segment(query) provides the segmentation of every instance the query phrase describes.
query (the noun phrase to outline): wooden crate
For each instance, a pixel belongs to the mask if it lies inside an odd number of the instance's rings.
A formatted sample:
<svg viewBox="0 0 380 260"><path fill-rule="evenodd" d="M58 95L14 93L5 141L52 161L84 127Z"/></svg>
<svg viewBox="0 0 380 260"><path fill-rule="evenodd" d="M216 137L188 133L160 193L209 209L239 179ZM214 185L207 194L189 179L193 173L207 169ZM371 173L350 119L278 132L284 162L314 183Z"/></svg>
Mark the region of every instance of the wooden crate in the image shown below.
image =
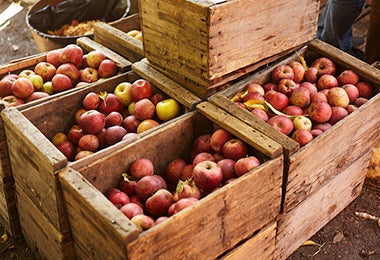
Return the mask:
<svg viewBox="0 0 380 260"><path fill-rule="evenodd" d="M315 192L308 197L294 208L279 217L278 228L276 242L276 259L286 259L304 243L344 209L356 198L360 195L364 182L370 156L370 152L368 151L354 161L345 169L328 181Z"/></svg>
<svg viewBox="0 0 380 260"><path fill-rule="evenodd" d="M73 124L74 116L75 111L80 107L84 96L88 93L92 91L96 92L113 90L117 84L127 81L132 82L138 78L142 78L136 73L130 71L113 78L76 91L63 95L21 111L15 108L6 109L2 111L2 115L6 133L10 160L17 192L24 192L55 229L62 233L69 232L69 227L63 204L62 194L58 182L57 171L67 165L75 164L86 165L86 160L81 160L73 162L68 162L66 158L50 141L51 137L56 133L62 131L66 132ZM197 98L190 98L191 101L182 106L182 112L185 112L196 106L189 103ZM170 87L170 81L166 77L163 81L157 80L156 84L160 83L166 85L161 89L164 93L165 87ZM98 158L110 151L106 148L90 156ZM29 235L34 231L27 228L26 223L21 223L24 234L26 231ZM28 205L19 205L17 209L21 210L25 209ZM140 136L156 130L152 129L138 135ZM126 143L119 143L114 146L122 146ZM190 109L184 106L190 104ZM159 88L159 84L154 86ZM185 99L184 95L181 99Z"/></svg>
<svg viewBox="0 0 380 260"><path fill-rule="evenodd" d="M315 192L319 190L324 184L338 174L372 148L377 136L380 125L380 120L375 113L380 109L379 94L375 95L364 105L336 124L328 131L300 149L296 142L289 137L282 134L235 104L230 99L235 94L241 91L248 82L254 82L262 84L270 81L270 73L277 64L284 64L293 59L297 59L297 55L303 55L307 60L322 56L330 57L335 63L339 72L345 68L354 70L361 78L371 83L374 87L375 93L379 93L380 79L379 71L373 67L319 40L315 40L292 55L287 56L268 67L251 75L227 89L210 97L209 101L219 106L256 129L268 135L283 145L286 164L286 171L284 176L283 211L288 212Z"/></svg>
<svg viewBox="0 0 380 260"><path fill-rule="evenodd" d="M136 13L126 17L110 23L100 22L94 25L94 40L99 43L115 51L132 62L136 62L144 58L143 42L128 35L127 33L132 30L140 30L141 32L140 18L138 13Z"/></svg>
<svg viewBox="0 0 380 260"><path fill-rule="evenodd" d="M12 172L9 160L7 141L3 122L0 118L0 183L3 183L0 187L0 222L14 238L20 237L21 235L16 206L16 200L13 187L14 183ZM47 53L42 53L22 58L0 66L0 78L9 73L18 73L26 69L32 69L39 62L46 61L46 57ZM88 38L78 38L78 45L82 47L85 52L96 49L105 53L107 57L115 61L120 72L130 70L132 63L121 56L99 44ZM23 104L17 107L20 111L57 97L79 90L74 88L63 92L57 93L48 97ZM0 103L0 112L5 108L4 104Z"/></svg>
<svg viewBox="0 0 380 260"><path fill-rule="evenodd" d="M241 242L247 242L245 247L260 252L264 248L256 249L255 246L264 245L268 250L273 249L275 232L273 226L279 211L281 192L281 182L283 159L281 146L256 131L249 128L242 122L209 103L200 105L208 108L209 114L218 114L220 123L209 119L196 110L186 114L178 120L149 135L145 136L135 143L124 146L103 158L92 161L88 167L79 168L73 165L62 170L59 175L74 240L74 247L79 258L90 259L102 259L106 258L119 259L125 258L132 259L158 259L178 259L182 258L213 259L235 248ZM175 158L189 158L194 138L203 133L211 133L212 129L225 126L226 130L237 134L266 160L261 166L203 198L197 203L175 215L158 225L140 234L136 228L86 177L96 172L99 179L103 175L120 181L120 173L125 171L133 160L140 158L148 158L152 160L158 172L162 172L168 163ZM264 144L258 146L263 150L257 150L251 145L257 142ZM236 251L236 256L246 254L242 248L241 252ZM108 247L101 247L105 242Z"/></svg>
<svg viewBox="0 0 380 260"><path fill-rule="evenodd" d="M317 30L317 25L319 6L319 0L295 1L273 1L241 0L228 1L222 0L206 1L184 0L179 3L175 0L141 0L140 5L140 16L143 35L144 55L153 66L162 69L163 73L204 98L211 94L226 83L250 71L257 69L257 64L263 65L267 63L266 59L291 50L315 38Z"/></svg>

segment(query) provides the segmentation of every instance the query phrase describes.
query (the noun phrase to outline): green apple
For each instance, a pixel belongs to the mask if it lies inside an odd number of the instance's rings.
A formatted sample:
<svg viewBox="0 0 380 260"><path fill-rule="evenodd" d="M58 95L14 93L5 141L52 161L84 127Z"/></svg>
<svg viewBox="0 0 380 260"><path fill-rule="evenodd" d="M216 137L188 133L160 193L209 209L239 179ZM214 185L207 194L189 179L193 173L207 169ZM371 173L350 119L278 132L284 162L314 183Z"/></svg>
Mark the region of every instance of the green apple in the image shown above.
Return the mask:
<svg viewBox="0 0 380 260"><path fill-rule="evenodd" d="M121 99L124 106L128 106L132 101L130 94L131 83L127 82L122 82L117 85L114 90L114 94L117 96Z"/></svg>
<svg viewBox="0 0 380 260"><path fill-rule="evenodd" d="M180 107L179 103L175 100L171 98L160 101L160 102L157 103L156 108L156 113L159 119L165 122L176 117L179 113L180 111Z"/></svg>
<svg viewBox="0 0 380 260"><path fill-rule="evenodd" d="M41 89L43 91L51 95L51 94L55 93L54 92L53 88L52 83L51 81L48 81L44 83Z"/></svg>
<svg viewBox="0 0 380 260"><path fill-rule="evenodd" d="M43 76L37 75L39 74L33 74L35 75L31 75L29 78L31 81L33 85L35 90L41 90L43 86L44 82L44 81L42 77Z"/></svg>

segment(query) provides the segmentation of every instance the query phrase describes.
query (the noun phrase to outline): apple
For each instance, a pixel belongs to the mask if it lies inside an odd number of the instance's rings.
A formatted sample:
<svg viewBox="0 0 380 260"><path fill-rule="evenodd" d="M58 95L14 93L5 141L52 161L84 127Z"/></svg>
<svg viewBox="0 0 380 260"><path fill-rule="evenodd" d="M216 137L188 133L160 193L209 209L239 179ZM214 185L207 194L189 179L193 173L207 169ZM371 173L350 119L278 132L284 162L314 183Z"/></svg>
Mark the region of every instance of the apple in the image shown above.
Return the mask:
<svg viewBox="0 0 380 260"><path fill-rule="evenodd" d="M183 181L185 181L191 178L192 178L193 169L193 165L191 164L187 164L184 168L181 174L180 179Z"/></svg>
<svg viewBox="0 0 380 260"><path fill-rule="evenodd" d="M98 109L99 111L107 115L108 114L113 111L115 111L121 113L123 110L123 104L120 98L114 94L112 93L102 93L104 94L100 95L101 100Z"/></svg>
<svg viewBox="0 0 380 260"><path fill-rule="evenodd" d="M243 103L244 103L250 100L256 100L263 101L265 100L264 96L260 92L254 91L249 91L251 92L246 92L246 93L243 97Z"/></svg>
<svg viewBox="0 0 380 260"><path fill-rule="evenodd" d="M145 202L146 200L147 199L157 191L160 189L166 189L167 185L165 181L162 176L156 174L152 175L145 176L138 180L135 187L136 193L139 198L143 201Z"/></svg>
<svg viewBox="0 0 380 260"><path fill-rule="evenodd" d="M132 101L132 99L130 95L130 89L132 84L129 82L120 82L115 88L113 94L114 94L119 97L122 102L124 106L128 106Z"/></svg>
<svg viewBox="0 0 380 260"><path fill-rule="evenodd" d="M153 94L150 99L156 107L156 105L159 104L157 103L166 99L166 97L163 93L157 92Z"/></svg>
<svg viewBox="0 0 380 260"><path fill-rule="evenodd" d="M80 138L78 142L78 146L81 150L85 150L95 152L98 150L99 145L99 141L96 135L92 134L85 134Z"/></svg>
<svg viewBox="0 0 380 260"><path fill-rule="evenodd" d="M156 120L152 119L146 119L142 121L141 121L136 130L136 131L138 134L146 131L157 126L159 126L159 124Z"/></svg>
<svg viewBox="0 0 380 260"><path fill-rule="evenodd" d="M328 102L327 95L322 92L315 92L310 95L310 102L316 102L314 101L321 102Z"/></svg>
<svg viewBox="0 0 380 260"><path fill-rule="evenodd" d="M333 75L328 74L324 74L319 78L317 82L317 86L318 90L326 89L330 89L336 87L338 87L338 82L335 76Z"/></svg>
<svg viewBox="0 0 380 260"><path fill-rule="evenodd" d="M120 210L128 219L132 219L135 216L139 214L143 214L144 212L143 208L139 205L138 204L129 202L121 207Z"/></svg>
<svg viewBox="0 0 380 260"><path fill-rule="evenodd" d="M310 94L317 92L318 92L318 90L315 84L311 83L307 81L302 82L299 86L300 88L304 88L308 89Z"/></svg>
<svg viewBox="0 0 380 260"><path fill-rule="evenodd" d="M359 77L357 73L351 70L347 69L343 71L337 76L337 79L340 87L346 84L352 84L354 85L358 83L359 81Z"/></svg>
<svg viewBox="0 0 380 260"><path fill-rule="evenodd" d="M146 211L150 214L156 217L167 215L169 207L173 204L174 200L173 195L171 192L166 189L159 189L152 195L146 200L145 205Z"/></svg>
<svg viewBox="0 0 380 260"><path fill-rule="evenodd" d="M260 84L251 82L252 83L249 83L244 87L244 91L251 92L257 92L261 94L263 96L265 94L265 90L264 89Z"/></svg>
<svg viewBox="0 0 380 260"><path fill-rule="evenodd" d="M260 119L266 122L269 118L268 113L263 110L259 108L253 108L255 109L251 110L251 114L255 115L256 116Z"/></svg>
<svg viewBox="0 0 380 260"><path fill-rule="evenodd" d="M67 45L61 49L60 55L60 59L62 63L71 63L78 67L82 64L83 58L83 52L82 48L75 44L69 44Z"/></svg>
<svg viewBox="0 0 380 260"><path fill-rule="evenodd" d="M140 179L145 176L149 176L154 174L154 165L152 161L150 159L146 158L140 158L135 160L131 163L131 164L129 168L129 173L132 177L136 179Z"/></svg>
<svg viewBox="0 0 380 260"><path fill-rule="evenodd" d="M35 75L31 75L29 78L32 83L34 87L34 90L37 91L41 90L43 86L44 82L43 78L40 75L36 74Z"/></svg>
<svg viewBox="0 0 380 260"><path fill-rule="evenodd" d="M41 91L35 91L24 101L27 103L32 102L32 101L44 98L50 96L48 93Z"/></svg>
<svg viewBox="0 0 380 260"><path fill-rule="evenodd" d="M132 83L130 91L130 94L133 101L137 101L144 98L150 99L153 93L153 90L151 85L150 82L144 79L138 79Z"/></svg>
<svg viewBox="0 0 380 260"><path fill-rule="evenodd" d="M96 134L102 130L105 126L105 114L102 113L96 110L90 110L83 112L80 116L78 121L78 125L82 128L85 133L94 134Z"/></svg>
<svg viewBox="0 0 380 260"><path fill-rule="evenodd" d="M165 168L165 179L169 182L173 184L177 184L180 179L181 176L184 169L187 165L187 163L184 159L180 158L177 158L173 160L169 162L169 163Z"/></svg>
<svg viewBox="0 0 380 260"><path fill-rule="evenodd" d="M361 97L359 96L354 103L355 106L358 107L359 107L366 103L368 100L367 98Z"/></svg>
<svg viewBox="0 0 380 260"><path fill-rule="evenodd" d="M248 157L244 157L237 160L234 166L234 170L237 177L239 177L247 173L252 170L261 165L261 163L259 159L257 157L253 156L246 156Z"/></svg>
<svg viewBox="0 0 380 260"><path fill-rule="evenodd" d="M266 122L270 125L275 129L280 132L286 135L288 135L292 132L293 128L293 124L292 120L288 117L283 115L274 115L273 117L269 118L270 119Z"/></svg>
<svg viewBox="0 0 380 260"><path fill-rule="evenodd" d="M174 201L177 201L183 198L188 198L192 197L193 198L200 199L202 195L201 191L197 186L194 181L195 180L187 180L185 181L179 181L174 192L173 193L173 197Z"/></svg>
<svg viewBox="0 0 380 260"><path fill-rule="evenodd" d="M144 214L136 214L130 221L134 224L135 224L138 229L142 231L147 230L155 225L155 222L153 218Z"/></svg>
<svg viewBox="0 0 380 260"><path fill-rule="evenodd" d="M56 70L56 74L63 74L67 76L71 79L72 85L75 85L81 78L81 74L79 70L74 64L70 63L63 63L63 64L59 66Z"/></svg>
<svg viewBox="0 0 380 260"><path fill-rule="evenodd" d="M62 74L56 74L52 79L51 83L52 83L53 92L56 93L60 92L73 88L72 82L70 78L66 75Z"/></svg>
<svg viewBox="0 0 380 260"><path fill-rule="evenodd" d="M74 145L78 145L78 143L81 137L84 136L84 132L82 128L79 125L75 124L69 129L69 130L67 134L68 138ZM99 141L99 138L98 139Z"/></svg>
<svg viewBox="0 0 380 260"><path fill-rule="evenodd" d="M216 162L206 160L199 163L194 166L193 171L193 179L196 185L200 188L206 191L210 191L216 188L221 186L223 177L223 173L221 168L217 164Z"/></svg>
<svg viewBox="0 0 380 260"><path fill-rule="evenodd" d="M135 115L130 115L128 116L127 116L123 119L122 126L126 129L128 133L134 132L135 133L137 132L137 128L141 121L136 118Z"/></svg>
<svg viewBox="0 0 380 260"><path fill-rule="evenodd" d="M312 63L310 67L313 67L317 69L318 71L318 77L328 74L329 75L334 75L336 71L336 67L335 64L330 58L326 57L322 57L315 59Z"/></svg>
<svg viewBox="0 0 380 260"><path fill-rule="evenodd" d="M304 77L307 82L313 83L317 82L318 78L318 69L314 67L310 67L306 69Z"/></svg>
<svg viewBox="0 0 380 260"><path fill-rule="evenodd" d="M323 131L319 129L311 129L310 132L312 134L313 138L315 138L323 133Z"/></svg>
<svg viewBox="0 0 380 260"><path fill-rule="evenodd" d="M349 98L349 103L353 104L355 101L359 96L359 91L357 87L353 84L348 83L343 85L342 86L342 90L343 88L346 92Z"/></svg>
<svg viewBox="0 0 380 260"><path fill-rule="evenodd" d="M66 141L69 141L69 139L67 135L63 132L59 132L55 134L54 134L52 138L51 137L51 142L56 146L57 146Z"/></svg>
<svg viewBox="0 0 380 260"><path fill-rule="evenodd" d="M178 102L174 99L170 98L158 102L156 105L155 110L157 116L161 121L165 122L174 118L178 116L180 112L180 106ZM136 104L139 102L141 101L137 101ZM153 102L152 103L154 106Z"/></svg>
<svg viewBox="0 0 380 260"><path fill-rule="evenodd" d="M293 79L294 77L294 73L292 68L288 65L277 65L272 71L271 73L272 79L274 83L278 83L281 79Z"/></svg>
<svg viewBox="0 0 380 260"><path fill-rule="evenodd" d="M267 82L269 83L265 83L263 86L263 87L265 91L265 92L264 94L269 91L272 90L276 90L277 88L277 84L273 82Z"/></svg>
<svg viewBox="0 0 380 260"><path fill-rule="evenodd" d="M50 81L46 81L48 82L44 82L43 87L42 85L41 91L45 92L50 95L54 94L54 90L52 84L52 82Z"/></svg>
<svg viewBox="0 0 380 260"><path fill-rule="evenodd" d="M18 75L19 77L28 78L32 75L35 75L35 72L33 70L29 69L25 69L21 71Z"/></svg>
<svg viewBox="0 0 380 260"><path fill-rule="evenodd" d="M49 81L50 81L57 72L57 68L52 64L48 62L42 62L44 61L37 63L34 68L34 72L38 75L41 76L44 82Z"/></svg>
<svg viewBox="0 0 380 260"><path fill-rule="evenodd" d="M304 80L305 73L306 69L305 68L302 64L302 63L298 61L293 60L291 61L290 61L288 65L292 68L294 75L294 79L293 77L294 82L299 83L303 82Z"/></svg>
<svg viewBox="0 0 380 260"><path fill-rule="evenodd" d="M111 77L117 74L117 66L115 62L109 59L104 59L100 64L98 68L98 72L100 76L100 77L107 78Z"/></svg>
<svg viewBox="0 0 380 260"><path fill-rule="evenodd" d="M29 78L19 77L14 82L11 87L12 95L19 98L24 99L28 98L34 91L34 87L30 79Z"/></svg>
<svg viewBox="0 0 380 260"><path fill-rule="evenodd" d="M223 149L222 152L225 158L231 159L235 161L241 158L246 156L248 149L247 144L241 140L237 138L233 138L229 140L223 145Z"/></svg>
<svg viewBox="0 0 380 260"><path fill-rule="evenodd" d="M91 151L82 150L78 152L77 152L75 156L74 161L76 161L82 159L91 155L95 153Z"/></svg>
<svg viewBox="0 0 380 260"><path fill-rule="evenodd" d="M312 128L312 122L308 117L301 115L299 116L297 116L292 119L294 130L298 129L302 129L309 130L309 132Z"/></svg>
<svg viewBox="0 0 380 260"><path fill-rule="evenodd" d="M329 120L329 123L333 125L335 124L342 119L348 115L348 111L343 107L336 106L332 107L332 112L331 116Z"/></svg>
<svg viewBox="0 0 380 260"><path fill-rule="evenodd" d="M233 138L233 135L226 130L222 128L218 128L211 134L209 142L211 147L214 152L221 153L223 152L223 147L225 143L229 140Z"/></svg>
<svg viewBox="0 0 380 260"><path fill-rule="evenodd" d="M194 153L206 152L210 153L214 150L212 150L210 142L211 134L201 134L194 139L193 144L193 149Z"/></svg>
<svg viewBox="0 0 380 260"><path fill-rule="evenodd" d="M373 91L372 87L370 83L363 81L361 81L357 83L356 86L358 88L359 92L359 97L362 97L368 99L372 97Z"/></svg>
<svg viewBox="0 0 380 260"><path fill-rule="evenodd" d="M80 73L80 78L79 78L81 82L90 83L92 83L98 81L99 77L98 71L94 68L90 67L85 67L79 71Z"/></svg>
<svg viewBox="0 0 380 260"><path fill-rule="evenodd" d="M300 146L303 146L312 141L314 138L313 133L312 135L311 131L304 129L296 129L292 135L292 138L300 144Z"/></svg>
<svg viewBox="0 0 380 260"><path fill-rule="evenodd" d="M315 101L311 103L308 109L308 112L310 119L316 123L324 123L328 121L330 119L332 112L331 106L326 102L321 102Z"/></svg>
<svg viewBox="0 0 380 260"><path fill-rule="evenodd" d="M97 138L98 136L99 144L99 149L102 149L107 147L108 146L109 146L107 142L106 141L106 137L105 139L106 133L106 128L102 128L98 133L96 133Z"/></svg>
<svg viewBox="0 0 380 260"><path fill-rule="evenodd" d="M97 69L102 61L106 59L106 55L102 52L98 50L93 50L87 53L85 58L87 66L89 66Z"/></svg>
<svg viewBox="0 0 380 260"><path fill-rule="evenodd" d="M13 95L3 97L0 101L6 106L4 107L15 107L23 104L26 102L23 99L16 97Z"/></svg>
<svg viewBox="0 0 380 260"><path fill-rule="evenodd" d="M12 86L14 82L18 77L18 75L16 74L9 74L5 76L0 80L0 97L3 97L8 96L12 94Z"/></svg>
<svg viewBox="0 0 380 260"><path fill-rule="evenodd" d="M273 90L271 90L265 93L264 97L268 103L269 102L275 109L280 111L289 105L289 98L284 94L280 92Z"/></svg>
<svg viewBox="0 0 380 260"><path fill-rule="evenodd" d="M199 199L192 197L187 197L189 198L184 198L180 199L176 202L171 205L168 210L168 216L171 216L189 207L195 203L199 201Z"/></svg>
<svg viewBox="0 0 380 260"><path fill-rule="evenodd" d="M63 142L57 146L57 149L66 157L68 161L73 161L75 158L75 153L76 155L74 144L69 141L65 141Z"/></svg>
<svg viewBox="0 0 380 260"><path fill-rule="evenodd" d="M297 88L292 92L290 98L289 96L289 100L290 104L295 105L303 109L310 105L310 91L305 88Z"/></svg>
<svg viewBox="0 0 380 260"><path fill-rule="evenodd" d="M59 67L62 63L60 57L60 55L61 49L59 49L49 50L46 56L46 62L52 64L55 68Z"/></svg>
<svg viewBox="0 0 380 260"><path fill-rule="evenodd" d="M89 110L97 109L100 103L100 98L98 94L94 92L90 91L92 92L87 93L83 99L82 102L83 107Z"/></svg>
<svg viewBox="0 0 380 260"><path fill-rule="evenodd" d="M193 159L192 161L193 167L197 164L203 161L211 161L216 162L216 160L213 154L206 152L203 152L196 154Z"/></svg>
<svg viewBox="0 0 380 260"><path fill-rule="evenodd" d="M222 170L223 176L222 181L223 183L229 179L237 177L235 173L235 171L234 167L236 162L234 160L226 158L225 158L218 161L217 164Z"/></svg>
<svg viewBox="0 0 380 260"><path fill-rule="evenodd" d="M135 188L137 181L133 179L132 180L132 176L130 176L125 173L122 174L122 178L119 184L120 190L126 193L130 197L136 194Z"/></svg>
<svg viewBox="0 0 380 260"><path fill-rule="evenodd" d="M105 119L105 127L107 128L113 126L121 126L123 122L124 119L121 113L114 111L113 111L107 115Z"/></svg>
<svg viewBox="0 0 380 260"><path fill-rule="evenodd" d="M323 123L319 123L314 125L313 128L314 129L318 129L322 131L323 132L324 132L331 128L332 127L331 123L327 122Z"/></svg>
<svg viewBox="0 0 380 260"><path fill-rule="evenodd" d="M88 111L90 111L86 109L82 107L80 108L76 111L75 110L74 116L74 120L76 124L78 124L80 117L84 112Z"/></svg>
<svg viewBox="0 0 380 260"><path fill-rule="evenodd" d="M358 108L353 104L349 104L345 109L347 110L348 114L350 114L356 110Z"/></svg>
<svg viewBox="0 0 380 260"><path fill-rule="evenodd" d="M112 188L111 190L107 192L107 197L112 204L113 204L119 209L123 206L129 203L130 203L130 201L129 196L125 193L116 188Z"/></svg>
<svg viewBox="0 0 380 260"><path fill-rule="evenodd" d="M285 107L281 112L287 115L294 116L303 115L304 113L303 109L301 107L294 105L290 105L286 107Z"/></svg>
<svg viewBox="0 0 380 260"><path fill-rule="evenodd" d="M144 98L139 100L135 103L135 104L133 108L133 116L134 114L136 118L141 121L145 119L149 119L154 117L156 109L154 105L150 100L151 99Z"/></svg>
<svg viewBox="0 0 380 260"><path fill-rule="evenodd" d="M216 162L221 161L219 160L225 159L225 158L222 152L215 152L213 155L215 159Z"/></svg>
<svg viewBox="0 0 380 260"><path fill-rule="evenodd" d="M347 93L343 88L339 87L335 87L333 88L332 88L328 91L326 96L330 105L333 107L337 106L345 108L351 102Z"/></svg>
<svg viewBox="0 0 380 260"><path fill-rule="evenodd" d="M108 145L112 145L121 141L125 134L127 134L127 130L123 127L119 125L116 125L106 128L105 136L105 140Z"/></svg>
<svg viewBox="0 0 380 260"><path fill-rule="evenodd" d="M278 82L277 87L277 91L278 91L286 95L286 96L290 97L294 90L298 89L299 88L299 84L294 81L295 80L289 79L282 79Z"/></svg>

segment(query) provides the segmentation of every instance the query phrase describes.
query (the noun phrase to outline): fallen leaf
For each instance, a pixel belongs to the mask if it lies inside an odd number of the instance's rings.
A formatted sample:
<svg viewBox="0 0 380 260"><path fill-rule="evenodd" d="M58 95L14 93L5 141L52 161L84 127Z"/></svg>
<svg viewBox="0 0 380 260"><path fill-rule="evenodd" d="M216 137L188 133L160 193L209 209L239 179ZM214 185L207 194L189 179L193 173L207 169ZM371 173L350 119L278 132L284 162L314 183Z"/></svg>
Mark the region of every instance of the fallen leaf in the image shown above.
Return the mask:
<svg viewBox="0 0 380 260"><path fill-rule="evenodd" d="M332 242L333 244L341 242L344 238L345 237L343 233L344 232L338 232L334 237Z"/></svg>

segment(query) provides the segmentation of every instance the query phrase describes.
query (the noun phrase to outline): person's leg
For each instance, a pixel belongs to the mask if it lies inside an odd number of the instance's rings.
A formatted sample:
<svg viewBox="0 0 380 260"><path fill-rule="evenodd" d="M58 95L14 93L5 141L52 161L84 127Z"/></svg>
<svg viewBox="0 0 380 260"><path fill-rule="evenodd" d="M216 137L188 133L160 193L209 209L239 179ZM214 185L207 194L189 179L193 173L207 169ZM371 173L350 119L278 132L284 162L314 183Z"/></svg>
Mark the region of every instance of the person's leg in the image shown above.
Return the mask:
<svg viewBox="0 0 380 260"><path fill-rule="evenodd" d="M320 21L319 25L323 25L323 30L321 30L319 38L324 41L346 52L350 52L352 47L352 26L355 20L361 12L365 4L365 0L328 0L324 14L321 16L324 21Z"/></svg>
<svg viewBox="0 0 380 260"><path fill-rule="evenodd" d="M370 12L370 18L367 37L366 41L365 54L365 60L370 64L371 64L376 61L380 61L380 5L380 0L372 0L372 2Z"/></svg>

